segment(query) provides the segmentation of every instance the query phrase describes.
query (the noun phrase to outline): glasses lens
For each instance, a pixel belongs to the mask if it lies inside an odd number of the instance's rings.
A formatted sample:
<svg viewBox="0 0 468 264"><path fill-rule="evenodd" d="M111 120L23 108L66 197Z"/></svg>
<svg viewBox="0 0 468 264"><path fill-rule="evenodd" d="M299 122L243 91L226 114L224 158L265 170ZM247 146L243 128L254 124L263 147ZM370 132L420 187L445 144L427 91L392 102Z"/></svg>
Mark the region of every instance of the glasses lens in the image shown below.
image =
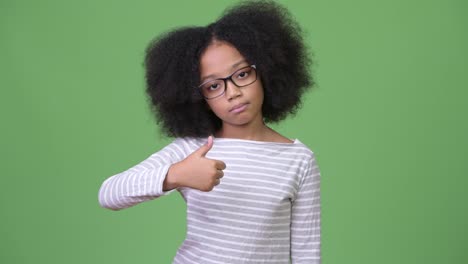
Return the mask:
<svg viewBox="0 0 468 264"><path fill-rule="evenodd" d="M213 98L221 95L224 91L224 81L222 80L214 80L203 84L200 88L202 93L204 97L209 98Z"/></svg>
<svg viewBox="0 0 468 264"><path fill-rule="evenodd" d="M250 67L243 68L234 73L233 77L232 75L232 80L234 81L236 85L240 86L244 86L248 85L252 83L256 80L256 72L254 68L249 66Z"/></svg>
<svg viewBox="0 0 468 264"><path fill-rule="evenodd" d="M231 79L237 87L241 87L249 85L256 81L257 76L256 75L256 71L254 66L249 66L238 70L232 74ZM203 96L208 99L215 98L221 96L225 91L225 82L222 78L221 80L213 80L206 83L202 84L199 88ZM229 77L223 79L229 79Z"/></svg>

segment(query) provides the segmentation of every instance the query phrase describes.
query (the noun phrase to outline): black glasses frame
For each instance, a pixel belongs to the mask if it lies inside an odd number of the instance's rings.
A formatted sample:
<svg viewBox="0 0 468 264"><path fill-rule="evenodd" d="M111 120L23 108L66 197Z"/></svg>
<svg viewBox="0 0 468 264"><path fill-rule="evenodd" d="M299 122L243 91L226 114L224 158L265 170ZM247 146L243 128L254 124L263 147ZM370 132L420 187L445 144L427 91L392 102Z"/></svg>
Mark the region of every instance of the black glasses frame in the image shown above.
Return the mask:
<svg viewBox="0 0 468 264"><path fill-rule="evenodd" d="M227 80L230 80L235 86L240 87L244 87L249 85L253 83L257 80L258 75L256 70L256 66L257 65L254 64L238 69L229 76L224 78L219 78L207 81L201 84L197 87L198 92L202 95L201 96L208 100L217 98L225 94L227 87ZM204 96L202 90L201 92L201 87L207 83L215 81L217 81L218 80L222 80L224 83L224 89L222 93L217 96L208 98ZM243 69L247 69L245 68L253 68L255 72L255 78L251 83L244 85L238 85L232 78L237 72Z"/></svg>

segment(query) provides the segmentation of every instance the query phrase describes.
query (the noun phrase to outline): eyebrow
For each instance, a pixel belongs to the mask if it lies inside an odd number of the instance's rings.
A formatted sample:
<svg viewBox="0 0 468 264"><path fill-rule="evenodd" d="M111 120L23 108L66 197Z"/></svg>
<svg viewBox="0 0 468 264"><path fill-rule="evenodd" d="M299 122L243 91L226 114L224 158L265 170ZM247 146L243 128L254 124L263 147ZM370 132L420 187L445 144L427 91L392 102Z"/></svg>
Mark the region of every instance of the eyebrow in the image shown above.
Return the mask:
<svg viewBox="0 0 468 264"><path fill-rule="evenodd" d="M242 60L232 65L231 68L232 70L236 68L240 65L244 63L248 63L247 62L244 58L244 60ZM212 75L209 75L202 77L200 81L202 82L200 83L204 83L206 80L207 79L216 77L216 75L215 74L210 74Z"/></svg>

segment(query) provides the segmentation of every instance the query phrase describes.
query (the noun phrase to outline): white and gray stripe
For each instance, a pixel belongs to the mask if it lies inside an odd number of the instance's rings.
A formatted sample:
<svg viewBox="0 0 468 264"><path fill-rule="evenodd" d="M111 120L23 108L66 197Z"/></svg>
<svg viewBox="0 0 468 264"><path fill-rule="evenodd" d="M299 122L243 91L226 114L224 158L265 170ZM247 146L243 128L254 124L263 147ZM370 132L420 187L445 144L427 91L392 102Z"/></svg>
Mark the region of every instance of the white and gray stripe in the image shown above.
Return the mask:
<svg viewBox="0 0 468 264"><path fill-rule="evenodd" d="M215 138L212 149L206 154L207 158L221 160L227 164L221 183L208 193L185 187L163 192L163 183L169 167L174 163L183 159L206 143L206 138L177 138L170 144L133 167L106 179L99 190L99 202L102 207L114 210L119 210L178 191L187 203L187 237L176 253L173 262L177 264L198 263L217 264L236 263L278 263L282 264L321 263L321 235L320 172L313 152L297 139L292 143L263 142L237 139Z"/></svg>

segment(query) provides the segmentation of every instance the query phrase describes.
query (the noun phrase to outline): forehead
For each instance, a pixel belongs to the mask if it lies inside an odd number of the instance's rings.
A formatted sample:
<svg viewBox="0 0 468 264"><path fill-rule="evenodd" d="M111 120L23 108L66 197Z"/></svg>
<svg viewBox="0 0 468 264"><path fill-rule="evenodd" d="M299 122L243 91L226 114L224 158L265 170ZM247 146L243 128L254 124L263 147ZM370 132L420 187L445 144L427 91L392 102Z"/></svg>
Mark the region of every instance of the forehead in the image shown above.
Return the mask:
<svg viewBox="0 0 468 264"><path fill-rule="evenodd" d="M240 53L232 44L226 42L216 41L209 45L203 53L200 58L200 74L202 79L207 76L215 75L218 76L223 76L229 74L233 70L232 67L240 62L245 61L245 59Z"/></svg>

